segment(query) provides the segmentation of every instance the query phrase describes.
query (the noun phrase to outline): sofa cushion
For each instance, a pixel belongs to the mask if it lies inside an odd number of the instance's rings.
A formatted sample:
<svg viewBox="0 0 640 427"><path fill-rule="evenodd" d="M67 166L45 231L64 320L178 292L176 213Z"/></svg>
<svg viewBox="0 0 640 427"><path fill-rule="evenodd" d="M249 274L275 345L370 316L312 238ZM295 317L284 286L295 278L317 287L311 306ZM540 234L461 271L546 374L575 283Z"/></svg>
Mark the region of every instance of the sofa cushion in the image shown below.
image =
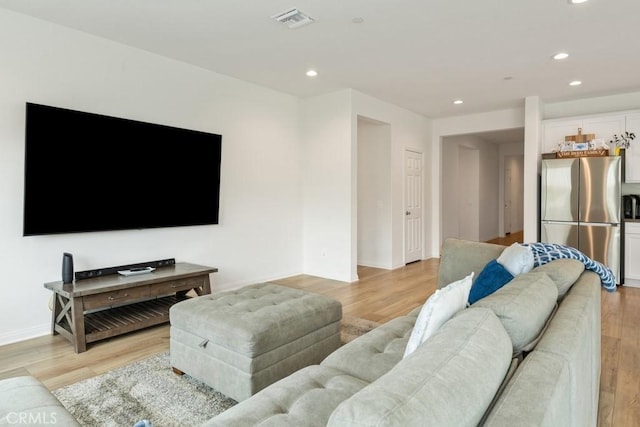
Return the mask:
<svg viewBox="0 0 640 427"><path fill-rule="evenodd" d="M504 250L497 259L497 262L504 266L513 276L516 276L531 271L534 265L534 259L532 251L527 247L523 246L518 243L514 243Z"/></svg>
<svg viewBox="0 0 640 427"><path fill-rule="evenodd" d="M558 292L556 286L546 274L530 272L515 277L508 286L504 286L496 292L476 302L472 307L482 307L491 309L498 317L511 338L514 353L519 353L538 337L545 325L556 304Z"/></svg>
<svg viewBox="0 0 640 427"><path fill-rule="evenodd" d="M401 426L469 426L478 424L497 391L511 364L511 342L500 322L491 310L470 308L463 311L449 321L416 351L396 365L392 370L339 405L329 419L328 426L380 426L384 425Z"/></svg>
<svg viewBox="0 0 640 427"><path fill-rule="evenodd" d="M560 357L540 352L534 351L526 357L490 412L483 426L488 427L539 426L556 426L589 425L572 423L571 405L570 374L567 362Z"/></svg>
<svg viewBox="0 0 640 427"><path fill-rule="evenodd" d="M485 297L495 292L514 278L514 276L496 260L491 260L484 268L473 283L469 294L468 303L472 304Z"/></svg>
<svg viewBox="0 0 640 427"><path fill-rule="evenodd" d="M416 321L403 356L406 357L414 351L420 345L428 339L447 321L458 312L466 307L473 278L473 272L467 276L441 289L436 290L428 299L422 308Z"/></svg>
<svg viewBox="0 0 640 427"><path fill-rule="evenodd" d="M367 385L367 383L332 368L314 365L298 371L261 391L249 399L244 401L206 422L205 426L246 427L259 425L263 427L300 426L325 426L330 415L339 404Z"/></svg>
<svg viewBox="0 0 640 427"><path fill-rule="evenodd" d="M558 259L538 267L531 271L538 272L545 272L556 285L558 289L559 298L563 297L580 276L585 269L585 265L580 261L573 259Z"/></svg>
<svg viewBox="0 0 640 427"><path fill-rule="evenodd" d="M352 376L368 382L373 382L394 367L402 358L416 319L414 316L404 316L394 319L368 332L330 354L320 365L338 369Z"/></svg>

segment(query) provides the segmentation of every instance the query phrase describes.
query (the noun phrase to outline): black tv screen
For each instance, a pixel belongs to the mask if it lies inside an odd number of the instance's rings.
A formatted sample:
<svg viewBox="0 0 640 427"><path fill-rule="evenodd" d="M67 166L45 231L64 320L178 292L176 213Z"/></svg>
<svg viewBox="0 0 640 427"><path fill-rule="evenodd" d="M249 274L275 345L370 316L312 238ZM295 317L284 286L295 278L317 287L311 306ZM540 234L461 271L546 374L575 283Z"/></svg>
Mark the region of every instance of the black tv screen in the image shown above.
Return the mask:
<svg viewBox="0 0 640 427"><path fill-rule="evenodd" d="M99 231L217 224L219 219L221 135L59 108L31 103L26 103L24 218L24 236Z"/></svg>

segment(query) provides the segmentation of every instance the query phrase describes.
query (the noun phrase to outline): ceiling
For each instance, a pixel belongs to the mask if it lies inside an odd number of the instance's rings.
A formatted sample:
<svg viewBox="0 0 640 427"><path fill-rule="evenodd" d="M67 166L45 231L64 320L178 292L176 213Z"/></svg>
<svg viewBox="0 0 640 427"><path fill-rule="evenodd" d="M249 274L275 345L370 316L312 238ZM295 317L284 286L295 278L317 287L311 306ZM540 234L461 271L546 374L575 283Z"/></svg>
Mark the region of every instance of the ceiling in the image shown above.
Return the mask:
<svg viewBox="0 0 640 427"><path fill-rule="evenodd" d="M640 48L637 18L640 14L640 0L591 0L584 4L572 5L566 0L325 0L321 1L297 0L0 0L0 7L39 18L297 96L304 97L350 88L432 118L474 113L523 106L525 96L537 95L545 102L560 101L640 90ZM317 21L312 24L294 30L270 18L294 6ZM563 61L554 61L551 56L564 50L571 55ZM310 78L304 74L310 67L318 71L318 77ZM581 86L571 87L567 84L574 79L584 81ZM463 105L452 105L454 99L463 99ZM354 23L353 18L361 18L362 23Z"/></svg>

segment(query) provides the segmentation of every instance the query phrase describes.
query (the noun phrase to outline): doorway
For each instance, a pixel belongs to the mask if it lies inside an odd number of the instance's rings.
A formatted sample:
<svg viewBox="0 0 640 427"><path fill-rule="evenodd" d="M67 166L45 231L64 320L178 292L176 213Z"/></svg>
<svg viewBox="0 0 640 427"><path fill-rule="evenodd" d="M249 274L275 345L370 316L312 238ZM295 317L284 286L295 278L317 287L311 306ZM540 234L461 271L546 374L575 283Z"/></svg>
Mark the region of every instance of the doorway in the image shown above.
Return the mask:
<svg viewBox="0 0 640 427"><path fill-rule="evenodd" d="M485 241L504 236L506 226L513 233L522 230L523 225L524 149L524 128L504 130L442 137L441 146L440 209L440 245L449 237ZM511 169L505 177L505 169Z"/></svg>
<svg viewBox="0 0 640 427"><path fill-rule="evenodd" d="M392 269L392 214L391 207L392 203L391 190L391 130L389 124L358 116L357 125L357 263L360 266Z"/></svg>
<svg viewBox="0 0 640 427"><path fill-rule="evenodd" d="M512 233L523 231L524 201L523 195L524 191L524 155L508 155L504 157L504 203L503 201L504 209L503 215L504 223L503 235L508 235Z"/></svg>

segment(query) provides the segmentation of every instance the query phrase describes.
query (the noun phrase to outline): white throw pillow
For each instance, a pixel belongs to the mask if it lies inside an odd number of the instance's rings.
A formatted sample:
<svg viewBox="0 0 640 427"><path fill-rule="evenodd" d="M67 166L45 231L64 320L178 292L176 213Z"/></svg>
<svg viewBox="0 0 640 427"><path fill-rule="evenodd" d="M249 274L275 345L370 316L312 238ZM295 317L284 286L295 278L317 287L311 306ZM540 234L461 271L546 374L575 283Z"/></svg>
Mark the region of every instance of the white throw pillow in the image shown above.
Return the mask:
<svg viewBox="0 0 640 427"><path fill-rule="evenodd" d="M529 272L534 267L534 259L533 254L529 247L522 246L518 243L514 243L503 251L501 255L497 258L497 262L501 264L509 273L515 277L523 273Z"/></svg>
<svg viewBox="0 0 640 427"><path fill-rule="evenodd" d="M474 274L473 272L462 279L452 283L443 288L438 290L432 295L428 299L422 308L417 318L409 340L403 357L406 357L414 351L419 345L423 343L431 336L448 320L458 312L466 307Z"/></svg>

